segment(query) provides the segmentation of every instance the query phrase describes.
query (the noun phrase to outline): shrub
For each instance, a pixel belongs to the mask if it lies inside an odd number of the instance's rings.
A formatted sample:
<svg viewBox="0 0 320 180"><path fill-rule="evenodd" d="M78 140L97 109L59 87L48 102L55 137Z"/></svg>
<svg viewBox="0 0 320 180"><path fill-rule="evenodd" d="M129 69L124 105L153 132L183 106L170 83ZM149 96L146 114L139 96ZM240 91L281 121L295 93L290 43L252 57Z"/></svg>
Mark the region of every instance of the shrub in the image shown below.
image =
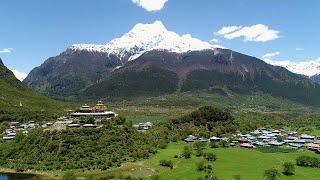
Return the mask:
<svg viewBox="0 0 320 180"><path fill-rule="evenodd" d="M209 161L216 161L216 159L217 159L215 154L210 152L204 154L204 158Z"/></svg>
<svg viewBox="0 0 320 180"><path fill-rule="evenodd" d="M195 143L194 141L193 147L196 149L203 149L204 148L206 144L202 142L196 141Z"/></svg>
<svg viewBox="0 0 320 180"><path fill-rule="evenodd" d="M290 162L287 162L283 164L283 174L288 175L294 175L295 173L295 168L294 164Z"/></svg>
<svg viewBox="0 0 320 180"><path fill-rule="evenodd" d="M210 148L218 148L219 146L217 142L210 142Z"/></svg>
<svg viewBox="0 0 320 180"><path fill-rule="evenodd" d="M191 152L192 154L190 147L189 146L185 146L183 151L182 156L187 159L191 157Z"/></svg>
<svg viewBox="0 0 320 180"><path fill-rule="evenodd" d="M204 179L207 180L217 180L217 178L213 172L208 173L206 174Z"/></svg>
<svg viewBox="0 0 320 180"><path fill-rule="evenodd" d="M315 167L320 168L320 160L318 158L307 156L300 156L296 159L296 163L298 166L309 167Z"/></svg>
<svg viewBox="0 0 320 180"><path fill-rule="evenodd" d="M154 175L156 176L152 176L151 179L152 180L159 180L160 178L160 176L158 175Z"/></svg>
<svg viewBox="0 0 320 180"><path fill-rule="evenodd" d="M204 171L206 168L205 163L203 161L197 164L197 170L200 171Z"/></svg>
<svg viewBox="0 0 320 180"><path fill-rule="evenodd" d="M203 150L201 149L196 149L195 155L198 157L202 156L203 154Z"/></svg>
<svg viewBox="0 0 320 180"><path fill-rule="evenodd" d="M239 175L235 175L234 178L234 180L241 180L241 176Z"/></svg>
<svg viewBox="0 0 320 180"><path fill-rule="evenodd" d="M267 170L265 170L264 175L264 177L265 177L269 180L275 180L279 175L280 177L280 174L277 169L273 168Z"/></svg>
<svg viewBox="0 0 320 180"><path fill-rule="evenodd" d="M227 141L223 140L221 140L219 144L220 144L221 147L229 147L229 143Z"/></svg>
<svg viewBox="0 0 320 180"><path fill-rule="evenodd" d="M210 164L208 164L206 168L206 172L209 173L211 173L213 169L212 165Z"/></svg>
<svg viewBox="0 0 320 180"><path fill-rule="evenodd" d="M168 142L163 141L159 143L159 148L164 149L166 149L168 144L166 143Z"/></svg>
<svg viewBox="0 0 320 180"><path fill-rule="evenodd" d="M122 125L126 122L126 118L121 116L116 116L118 117L114 117L113 120L117 125Z"/></svg>
<svg viewBox="0 0 320 180"><path fill-rule="evenodd" d="M173 168L173 164L171 160L160 160L160 165L166 167L170 167L172 169Z"/></svg>

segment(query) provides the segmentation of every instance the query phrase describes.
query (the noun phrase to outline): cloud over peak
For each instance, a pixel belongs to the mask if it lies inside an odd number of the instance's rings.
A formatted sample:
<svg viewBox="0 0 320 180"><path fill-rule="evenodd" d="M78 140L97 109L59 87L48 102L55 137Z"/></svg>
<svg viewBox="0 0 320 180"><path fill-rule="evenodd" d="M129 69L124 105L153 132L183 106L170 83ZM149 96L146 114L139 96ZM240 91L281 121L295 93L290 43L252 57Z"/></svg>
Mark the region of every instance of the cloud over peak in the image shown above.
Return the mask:
<svg viewBox="0 0 320 180"><path fill-rule="evenodd" d="M13 50L13 48L2 48L4 49L0 49L0 53L11 53Z"/></svg>
<svg viewBox="0 0 320 180"><path fill-rule="evenodd" d="M281 54L280 53L278 50L277 52L265 53L267 54L263 55L264 60L266 58L270 58Z"/></svg>
<svg viewBox="0 0 320 180"><path fill-rule="evenodd" d="M244 42L245 41L265 42L277 39L280 37L279 34L280 32L276 30L271 29L267 26L262 24L255 24L257 25L247 26L227 26L222 28L218 31L215 34L219 36L222 36L227 39L234 39L242 37L244 38Z"/></svg>
<svg viewBox="0 0 320 180"><path fill-rule="evenodd" d="M169 0L132 0L133 3L143 8L148 11L157 11L161 10L164 7L165 3Z"/></svg>

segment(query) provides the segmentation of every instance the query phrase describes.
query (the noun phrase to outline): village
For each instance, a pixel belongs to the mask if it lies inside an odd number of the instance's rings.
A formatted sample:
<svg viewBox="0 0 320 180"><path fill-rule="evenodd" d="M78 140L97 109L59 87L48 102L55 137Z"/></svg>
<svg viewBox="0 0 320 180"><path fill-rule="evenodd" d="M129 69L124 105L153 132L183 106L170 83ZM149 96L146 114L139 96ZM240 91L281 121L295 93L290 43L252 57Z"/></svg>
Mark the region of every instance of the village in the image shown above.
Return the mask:
<svg viewBox="0 0 320 180"><path fill-rule="evenodd" d="M223 142L228 145L226 146L247 148L266 147L286 147L294 149L306 148L320 154L320 135L318 137L306 134L299 134L294 131L287 131L283 129L275 129L259 128L251 132L245 133L238 132L230 137L219 137L213 136L209 138L205 137L198 137L190 135L184 139L185 142L190 143L197 141L204 142ZM100 100L92 109L89 105L84 105L78 110L72 113L67 117L64 116L59 118L54 122L46 122L41 125L33 121L29 121L28 123L10 122L8 128L4 130L2 140L11 140L15 138L18 132L21 132L26 135L31 129L42 128L49 131L56 130L64 130L68 128L98 128L104 125L100 122L119 116L115 112L107 111L105 106ZM153 124L149 122L141 122L132 126L139 131L147 131L153 127Z"/></svg>
<svg viewBox="0 0 320 180"><path fill-rule="evenodd" d="M66 116L60 117L54 122L45 122L42 124L37 123L34 121L30 121L26 123L12 122L9 123L8 128L4 130L2 140L11 140L15 138L18 132L22 132L23 134L27 134L31 129L42 128L47 131L60 130L64 130L68 128L73 128L71 129L80 128L97 128L102 127L101 121L108 120L119 115L114 112L110 111L106 111L106 107L100 100L95 106L91 108L91 107L85 104L78 110L71 113L67 118ZM140 131L146 131L152 128L153 124L149 122L145 122L147 123L142 123L134 124L133 127ZM82 119L89 119L87 121Z"/></svg>
<svg viewBox="0 0 320 180"><path fill-rule="evenodd" d="M305 148L320 154L320 135L318 137L306 134L299 134L294 131L286 131L282 129L280 130L274 129L260 128L251 132L243 134L241 133L237 133L228 138L226 137L219 137L213 136L209 138L202 137L198 137L190 135L183 140L188 143L192 143L196 141L203 142L222 142L228 143L225 145L233 147L235 146L245 148L268 147L285 147L295 149Z"/></svg>

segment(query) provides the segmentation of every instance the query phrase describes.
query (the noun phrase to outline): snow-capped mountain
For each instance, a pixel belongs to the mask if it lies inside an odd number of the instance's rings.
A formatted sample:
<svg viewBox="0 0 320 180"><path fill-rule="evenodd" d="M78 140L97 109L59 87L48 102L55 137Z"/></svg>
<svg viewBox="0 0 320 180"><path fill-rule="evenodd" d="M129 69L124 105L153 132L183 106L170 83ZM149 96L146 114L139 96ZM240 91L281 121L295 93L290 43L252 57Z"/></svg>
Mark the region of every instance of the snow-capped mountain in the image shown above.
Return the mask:
<svg viewBox="0 0 320 180"><path fill-rule="evenodd" d="M270 64L283 67L294 73L299 74L305 75L309 77L316 75L320 73L320 57L319 59L310 61L295 62L289 61L276 61L268 59L265 59L264 61Z"/></svg>
<svg viewBox="0 0 320 180"><path fill-rule="evenodd" d="M84 44L73 45L57 56L49 58L40 66L33 69L23 82L33 89L54 98L61 98L65 100L78 100L87 98L126 97L150 95L157 95L177 92L175 91L187 92L191 91L219 89L223 86L223 90L228 89L237 93L264 92L279 97L283 97L304 103L315 104L320 104L320 97L314 98L320 91L320 86L315 87L313 82L307 78L290 72L284 68L268 64L254 57L249 56L194 38L189 35L179 35L174 32L168 31L159 20L151 24L137 24L130 31L119 38L114 39L104 45ZM310 72L310 68L302 70L292 64L293 70L287 67L292 71ZM317 71L312 68L312 72Z"/></svg>
<svg viewBox="0 0 320 180"><path fill-rule="evenodd" d="M166 50L170 52L184 53L190 51L210 49L223 48L222 46L218 45L214 45L204 41L194 38L190 34L186 34L181 36L175 32L169 31L166 28L160 21L156 21L151 24L138 24L133 27L130 31L119 38L114 39L104 45L86 44L78 44L72 45L67 51L69 52L86 50L85 51L106 53L111 55L115 55L122 60L125 59L130 61L137 58L145 52L153 50Z"/></svg>
<svg viewBox="0 0 320 180"><path fill-rule="evenodd" d="M10 69L18 80L22 81L26 78L28 74L26 73L21 72L13 69Z"/></svg>

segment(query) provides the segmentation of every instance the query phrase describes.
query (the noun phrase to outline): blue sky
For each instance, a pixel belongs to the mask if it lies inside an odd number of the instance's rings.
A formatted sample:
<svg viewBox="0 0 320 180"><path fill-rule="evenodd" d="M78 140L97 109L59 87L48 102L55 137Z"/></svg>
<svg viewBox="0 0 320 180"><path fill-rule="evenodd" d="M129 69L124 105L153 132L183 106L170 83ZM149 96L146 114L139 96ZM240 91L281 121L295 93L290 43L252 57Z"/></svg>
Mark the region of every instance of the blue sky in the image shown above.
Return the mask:
<svg viewBox="0 0 320 180"><path fill-rule="evenodd" d="M170 30L182 34L189 33L194 37L206 41L218 39L219 43L231 49L261 58L268 53L273 53L273 60L285 60L298 61L313 60L320 57L319 45L320 39L319 33L320 29L320 1L314 0L305 1L299 0L184 0L169 0L161 7L154 11L150 11L143 3L151 0L20 0L1 1L0 3L0 56L9 68L28 73L33 68L40 65L49 57L58 55L69 46L76 43L93 43L102 44L127 32L137 23L151 23L159 19ZM263 42L252 40L245 40L247 36L239 34L236 38L228 39L222 34L216 34L222 27L241 26L241 28L249 28L260 23L268 28L268 32L277 31L277 38ZM164 0L153 0L153 4L160 3Z"/></svg>

